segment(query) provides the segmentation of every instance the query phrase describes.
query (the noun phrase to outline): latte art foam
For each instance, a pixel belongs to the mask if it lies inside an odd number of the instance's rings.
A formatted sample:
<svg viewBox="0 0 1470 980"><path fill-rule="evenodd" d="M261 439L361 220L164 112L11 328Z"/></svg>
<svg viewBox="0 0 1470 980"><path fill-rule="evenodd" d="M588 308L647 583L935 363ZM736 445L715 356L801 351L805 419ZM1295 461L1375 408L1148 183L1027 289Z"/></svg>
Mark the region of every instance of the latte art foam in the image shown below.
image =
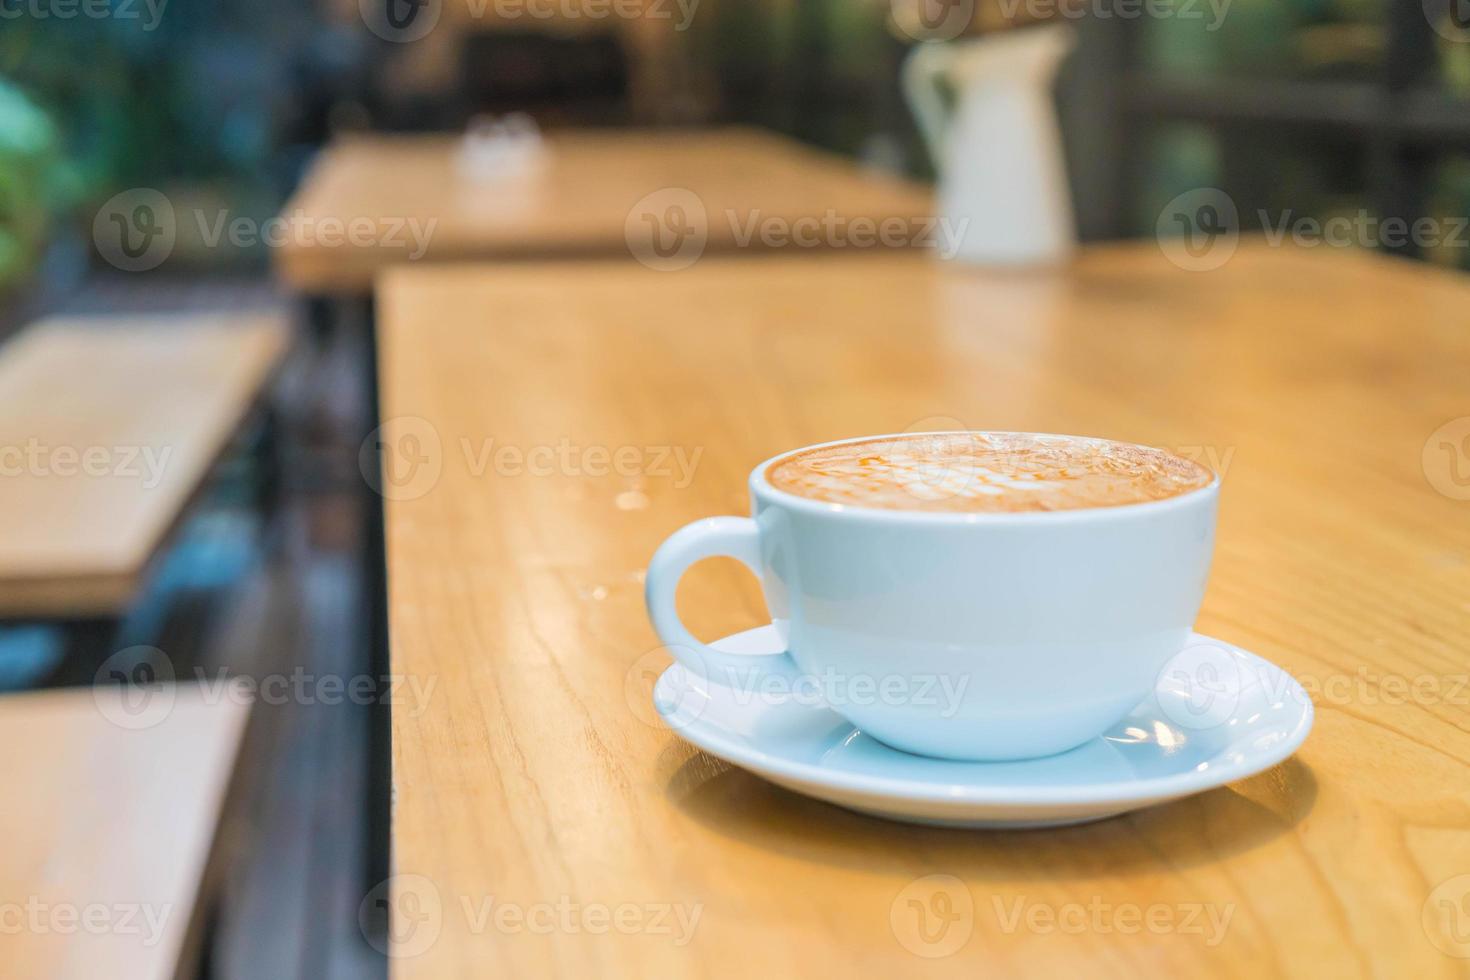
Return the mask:
<svg viewBox="0 0 1470 980"><path fill-rule="evenodd" d="M1214 477L1205 467L1158 449L1091 438L1015 433L956 432L882 437L801 451L776 462L765 472L768 483L784 492L823 502L884 509L947 512L1006 512L1051 511L1115 506L1161 500L1208 486Z"/></svg>

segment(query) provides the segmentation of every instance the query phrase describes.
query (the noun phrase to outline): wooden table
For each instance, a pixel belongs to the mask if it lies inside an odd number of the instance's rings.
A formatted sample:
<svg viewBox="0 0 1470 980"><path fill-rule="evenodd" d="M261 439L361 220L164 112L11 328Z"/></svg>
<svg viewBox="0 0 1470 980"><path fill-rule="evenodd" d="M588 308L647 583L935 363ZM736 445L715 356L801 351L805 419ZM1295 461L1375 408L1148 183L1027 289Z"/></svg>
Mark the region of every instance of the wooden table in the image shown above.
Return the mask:
<svg viewBox="0 0 1470 980"><path fill-rule="evenodd" d="M473 177L460 165L460 136L363 136L342 141L325 150L281 215L288 230L283 247L273 250L281 278L308 297L313 329L325 335L339 322L372 323L373 309L356 302L370 294L376 273L400 263L617 255L626 258L634 248L656 265L693 261L705 252L762 250L786 241L802 252L872 240L922 245L943 240L933 223L930 191L909 182L862 171L850 162L761 130L732 128L713 130L584 130L551 133L535 170L487 179ZM379 676L387 669L381 634L382 574L380 499L366 495L364 570L370 604L363 617L379 631L368 639L369 673ZM367 812L376 818L386 795L386 721L375 716ZM368 878L382 877L385 835L369 831ZM371 439L377 413L371 391L360 439ZM378 376L375 347L364 343L365 379Z"/></svg>
<svg viewBox="0 0 1470 980"><path fill-rule="evenodd" d="M0 818L0 944L7 977L41 980L162 980L195 975L212 891L219 887L225 849L217 846L217 832L251 705L245 691L183 684L54 691L0 697L0 761L10 785Z"/></svg>
<svg viewBox="0 0 1470 980"><path fill-rule="evenodd" d="M162 541L257 401L290 343L285 319L275 315L203 316L56 318L32 325L0 349L0 617L113 617L125 610Z"/></svg>
<svg viewBox="0 0 1470 980"><path fill-rule="evenodd" d="M617 264L392 270L380 286L383 406L400 485L387 504L393 669L437 681L432 699L394 711L396 977L521 976L1122 976L1150 975L1451 976L1461 970L1470 883L1470 441L1470 283L1449 273L1360 255L1245 247L1217 272L1181 272L1150 246L1089 250L1066 275L969 272L908 255L702 262L678 276ZM1191 799L1083 827L1011 833L925 829L859 816L792 794L694 751L656 721L649 686L667 660L644 615L642 569L664 535L698 516L748 512L744 476L763 457L809 442L930 425L934 416L981 428L1080 432L1174 447L1225 472L1217 559L1198 628L1283 664L1315 695L1317 726L1296 758L1262 775ZM765 613L753 580L727 560L695 568L681 593L686 620L706 640L758 624ZM910 905L928 875L952 875L971 906L926 939ZM642 932L594 934L597 908L624 914ZM691 477L663 452L671 447L697 463Z"/></svg>
<svg viewBox="0 0 1470 980"><path fill-rule="evenodd" d="M377 271L404 262L629 254L629 237L646 234L646 220L663 221L670 207L707 230L706 250L760 249L800 219L817 220L830 216L840 231L822 236L841 247L858 221L904 220L918 238L933 207L929 190L905 181L862 171L846 160L761 130L735 128L712 130L624 130L556 132L547 136L544 160L530 175L476 180L457 167L458 136L358 137L326 149L281 215L298 229L277 252L278 270L291 286L312 294L367 292ZM361 226L355 243L347 233L350 222Z"/></svg>

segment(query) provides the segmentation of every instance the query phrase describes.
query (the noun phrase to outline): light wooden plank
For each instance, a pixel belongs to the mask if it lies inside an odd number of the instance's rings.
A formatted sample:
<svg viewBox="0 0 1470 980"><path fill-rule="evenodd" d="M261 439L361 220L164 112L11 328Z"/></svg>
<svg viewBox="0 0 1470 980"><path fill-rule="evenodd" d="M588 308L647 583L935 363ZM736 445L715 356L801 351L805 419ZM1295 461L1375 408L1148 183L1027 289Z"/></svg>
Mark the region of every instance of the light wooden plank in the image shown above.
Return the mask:
<svg viewBox="0 0 1470 980"><path fill-rule="evenodd" d="M172 980L198 931L195 916L222 806L249 711L248 701L239 690L206 692L197 684L128 690L110 687L0 697L0 764L8 781L7 800L0 814L0 952L6 976L34 980Z"/></svg>
<svg viewBox="0 0 1470 980"><path fill-rule="evenodd" d="M126 605L159 544L253 405L288 346L289 334L283 318L274 315L115 317L55 319L37 323L0 348L0 616L71 616L115 613Z"/></svg>
<svg viewBox="0 0 1470 980"><path fill-rule="evenodd" d="M458 138L445 136L355 137L327 148L280 215L292 230L276 254L279 272L293 287L317 293L367 291L377 270L404 262L629 254L627 225L645 212L662 221L667 207L688 205L684 215L707 230L706 250L763 249L762 236L749 230L791 228L798 219L829 219L838 230L821 236L841 248L854 228L886 219L903 220L907 240L922 239L932 208L930 191L910 182L861 170L848 161L760 130L734 128L713 130L571 131L548 134L544 159L533 176L478 181L464 176L456 166ZM356 240L346 232L356 224ZM802 252L817 246L795 245Z"/></svg>
<svg viewBox="0 0 1470 980"><path fill-rule="evenodd" d="M394 671L437 684L425 709L394 709L394 845L403 955L392 964L397 980L450 976L1455 976L1461 969L1444 919L1470 891L1470 685L1470 502L1455 497L1451 455L1433 440L1444 423L1470 415L1470 284L1450 273L1359 255L1244 247L1220 270L1198 275L1175 268L1151 245L1090 250L1065 274L984 273L904 255L704 262L671 276L624 263L393 269L380 290L383 396L390 457L399 467L387 507ZM805 443L924 426L938 416L972 427L1084 433L1167 446L1224 470L1216 564L1198 627L1283 664L1317 696L1317 727L1296 758L1259 777L1161 808L1078 828L1013 833L928 830L858 816L791 794L693 751L658 723L648 704L651 681L667 661L644 615L641 572L662 537L698 516L748 513L745 474L764 457ZM701 910L692 938L555 925L547 935L480 917L490 901L520 907L659 905ZM755 625L765 616L757 586L732 561L696 567L681 590L686 621L705 640ZM903 936L906 887L927 874L954 875L973 900L968 939L949 957ZM545 476L484 451L566 445L577 451ZM642 473L588 472L587 447L635 447ZM693 475L650 471L665 446L699 458ZM1173 925L1161 932L1127 923L1153 907Z"/></svg>

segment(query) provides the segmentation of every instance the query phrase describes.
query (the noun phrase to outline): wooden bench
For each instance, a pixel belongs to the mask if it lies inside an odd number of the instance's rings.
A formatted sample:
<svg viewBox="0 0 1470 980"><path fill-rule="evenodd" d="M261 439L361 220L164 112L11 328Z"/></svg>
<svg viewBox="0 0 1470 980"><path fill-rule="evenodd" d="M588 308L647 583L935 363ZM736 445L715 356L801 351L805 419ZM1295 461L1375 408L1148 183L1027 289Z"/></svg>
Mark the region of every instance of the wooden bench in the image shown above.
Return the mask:
<svg viewBox="0 0 1470 980"><path fill-rule="evenodd" d="M273 315L242 315L55 318L32 326L0 348L0 619L71 619L116 617L129 605L160 546L213 465L251 411L289 345L285 318Z"/></svg>
<svg viewBox="0 0 1470 980"><path fill-rule="evenodd" d="M0 953L4 975L22 980L166 980L191 974L197 962L210 891L220 876L222 854L216 848L217 832L250 708L242 695L187 684L153 688L98 687L0 697L0 767L7 776L7 801L0 814Z"/></svg>

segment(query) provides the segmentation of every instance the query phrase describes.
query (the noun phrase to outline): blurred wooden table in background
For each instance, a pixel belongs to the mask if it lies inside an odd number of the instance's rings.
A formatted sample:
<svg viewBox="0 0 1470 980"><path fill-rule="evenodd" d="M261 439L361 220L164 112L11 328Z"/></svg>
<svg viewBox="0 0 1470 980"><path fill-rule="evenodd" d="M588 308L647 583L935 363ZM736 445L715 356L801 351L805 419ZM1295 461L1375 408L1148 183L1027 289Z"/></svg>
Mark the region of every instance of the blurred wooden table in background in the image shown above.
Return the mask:
<svg viewBox="0 0 1470 980"><path fill-rule="evenodd" d="M0 696L0 763L10 784L0 816L0 934L5 976L27 980L168 980L196 976L230 848L220 828L251 707L248 691L161 682L127 687L103 684L88 688Z"/></svg>
<svg viewBox="0 0 1470 980"><path fill-rule="evenodd" d="M1470 285L1449 273L1358 255L1243 247L1221 270L1184 273L1151 246L1088 250L1069 273L1017 275L950 268L916 254L704 262L675 275L622 263L395 269L379 293L393 671L435 683L429 699L394 705L394 976L1134 976L1143 975L1456 976L1469 949L1470 790L1470 499ZM698 516L749 513L745 477L760 459L804 443L938 425L1090 434L1169 447L1224 472L1217 559L1198 628L1284 665L1315 695L1317 727L1297 757L1265 774L1191 799L1086 826L1021 832L964 832L885 823L800 797L694 751L656 720L650 685L667 661L644 615L642 569L664 536ZM683 587L685 620L705 640L757 625L766 616L755 582L731 560L698 566ZM940 930L957 951L927 939L904 890L928 874L959 878L974 906ZM633 929L591 928L582 912L625 910Z"/></svg>
<svg viewBox="0 0 1470 980"><path fill-rule="evenodd" d="M707 250L759 249L799 221L833 220L847 230L890 219L909 227L897 240L924 235L933 206L929 189L894 177L864 171L845 159L757 129L728 129L561 131L546 135L544 156L524 172L475 180L459 170L459 135L351 138L327 148L281 214L292 230L277 255L279 273L293 287L311 294L367 292L378 270L404 262L629 255L629 240L649 236L652 221L673 245L702 227Z"/></svg>
<svg viewBox="0 0 1470 980"><path fill-rule="evenodd" d="M0 349L0 539L0 618L114 617L123 612L135 596L163 541L261 399L291 342L287 323L277 315L55 317L27 328Z"/></svg>

